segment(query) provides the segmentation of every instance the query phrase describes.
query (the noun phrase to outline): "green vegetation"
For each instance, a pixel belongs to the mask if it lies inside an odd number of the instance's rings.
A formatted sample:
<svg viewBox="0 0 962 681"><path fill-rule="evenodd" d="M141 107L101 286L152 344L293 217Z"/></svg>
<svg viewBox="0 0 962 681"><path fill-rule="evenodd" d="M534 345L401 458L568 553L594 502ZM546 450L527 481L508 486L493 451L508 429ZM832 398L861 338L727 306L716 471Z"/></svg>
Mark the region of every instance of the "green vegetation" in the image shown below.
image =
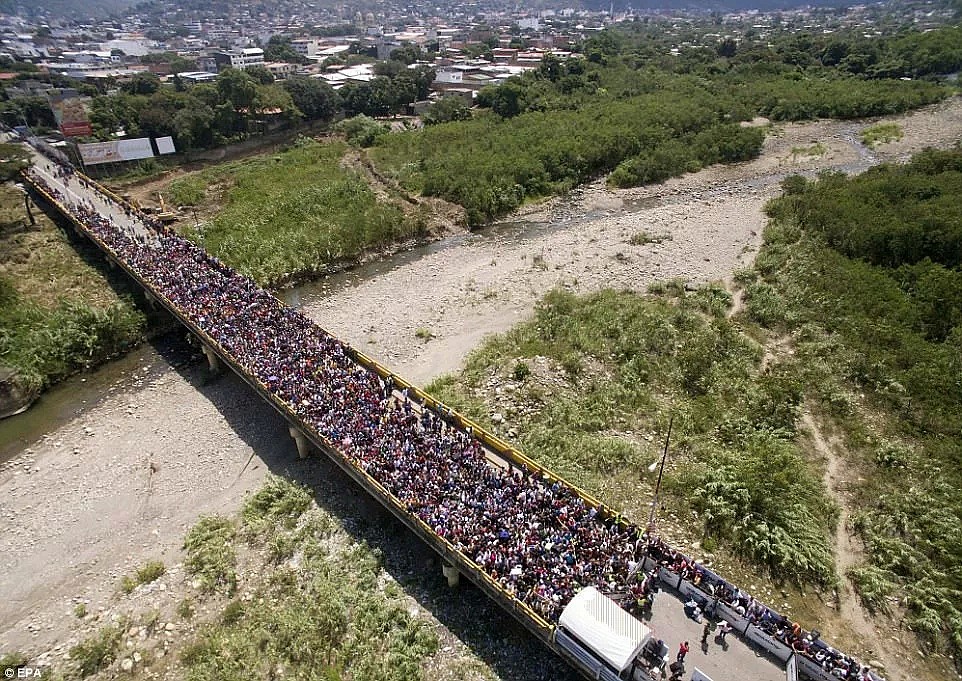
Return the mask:
<svg viewBox="0 0 962 681"><path fill-rule="evenodd" d="M415 337L421 340L428 341L435 337L433 333L429 328L424 327L420 327L415 330Z"/></svg>
<svg viewBox="0 0 962 681"><path fill-rule="evenodd" d="M824 144L818 142L806 147L793 147L791 150L791 154L793 158L800 156L820 157L826 153L827 149Z"/></svg>
<svg viewBox="0 0 962 681"><path fill-rule="evenodd" d="M199 177L193 176L186 176L178 178L171 182L167 190L170 203L176 206L195 206L203 202L206 194L206 185Z"/></svg>
<svg viewBox="0 0 962 681"><path fill-rule="evenodd" d="M830 539L836 514L821 485L819 474L794 441L802 389L792 369L777 362L761 369L761 348L726 319L731 295L716 285L688 293L681 282L668 282L655 297L608 291L581 297L557 290L549 294L538 305L535 319L489 341L470 355L462 375L438 380L427 389L443 401L484 421L496 410L519 432L518 445L528 456L557 470L641 522L648 495L638 491L638 470L654 460L670 416L675 416L671 466L665 484L684 509L696 511L705 537L723 541L732 551L767 567L777 577L828 585L835 581ZM490 405L476 399L495 376L518 384ZM547 362L547 366L519 377L518 363Z"/></svg>
<svg viewBox="0 0 962 681"><path fill-rule="evenodd" d="M232 594L236 588L237 581L236 568L236 555L233 545L236 529L234 523L230 519L218 516L208 516L201 519L187 534L184 545L186 553L185 567L187 572L199 579L201 589L206 592L213 592L222 590L228 594Z"/></svg>
<svg viewBox="0 0 962 681"><path fill-rule="evenodd" d="M189 234L211 253L264 285L281 283L298 276L321 272L333 264L353 261L368 249L374 249L423 234L426 228L417 215L406 217L402 209L390 201L379 201L362 176L341 166L341 160L347 148L342 142L323 143L302 139L291 148L277 155L262 156L214 167L175 182L175 193L191 193L197 185L207 187L208 199L215 192L223 193L225 202L222 210L198 231Z"/></svg>
<svg viewBox="0 0 962 681"><path fill-rule="evenodd" d="M126 594L131 593L137 586L155 581L161 577L166 571L165 565L159 561L151 561L138 568L134 576L124 576L121 582L121 589Z"/></svg>
<svg viewBox="0 0 962 681"><path fill-rule="evenodd" d="M432 630L409 615L402 593L392 582L383 587L377 553L362 544L352 544L330 517L312 504L310 491L283 478L271 477L263 489L247 500L243 513L246 535L254 546L267 545L283 536L288 537L298 561L278 565L271 561L263 577L250 587L250 599L228 601L215 619L202 625L194 639L188 642L180 656L188 681L240 681L266 678L279 669L292 678L349 679L373 681L414 681L422 678L421 661L435 652L439 644Z"/></svg>
<svg viewBox="0 0 962 681"><path fill-rule="evenodd" d="M747 288L749 314L760 323L792 334L798 365L810 400L843 432L854 479L859 479L853 524L865 543L868 561L848 574L870 609L903 613L908 626L936 650L948 649L958 660L962 649L962 483L959 453L962 449L962 277L962 208L957 199L962 188L962 151L947 152L925 151L905 166L881 166L854 178L827 174L815 183L796 177L784 181L785 192L769 209L774 219L756 263L759 278Z"/></svg>
<svg viewBox="0 0 962 681"><path fill-rule="evenodd" d="M359 114L353 117L342 120L335 126L335 130L343 134L349 143L361 147L370 147L390 131L387 126L363 114Z"/></svg>
<svg viewBox="0 0 962 681"><path fill-rule="evenodd" d="M85 603L77 603L75 606L73 611L75 616L79 619L83 619L87 614L87 607Z"/></svg>
<svg viewBox="0 0 962 681"><path fill-rule="evenodd" d="M187 620L192 619L195 613L195 608L193 600L188 597L181 600L178 605L176 611L177 615L182 619Z"/></svg>
<svg viewBox="0 0 962 681"><path fill-rule="evenodd" d="M430 126L421 131L385 136L371 152L377 164L409 189L457 203L466 208L469 223L476 226L519 207L527 198L562 192L603 173L617 169L610 181L617 186L654 182L716 162L750 159L760 148L765 132L719 121L725 114L725 103L683 85L670 92L652 93L624 101L602 96L577 108L527 112L505 120L490 113L468 120Z"/></svg>
<svg viewBox="0 0 962 681"><path fill-rule="evenodd" d="M69 656L76 666L81 677L86 677L96 673L107 667L116 659L122 636L122 628L115 626L108 626L100 629L97 634L81 642L70 649Z"/></svg>
<svg viewBox="0 0 962 681"><path fill-rule="evenodd" d="M456 202L466 209L470 225L476 226L510 212L530 199L561 192L608 172L610 185L625 187L657 182L716 163L731 163L752 158L759 152L766 129L740 126L739 122L763 115L776 120L799 120L823 117L854 118L894 114L943 99L951 90L936 83L898 79L908 67L877 69L870 74L854 71L854 53L869 48L866 43L827 46L812 37L780 36L773 47L761 44L726 50L689 48L671 57L672 38L663 35L663 27L638 23L608 30L587 40L583 48L587 58L562 61L548 55L537 70L480 91L476 101L483 110L472 118L429 112L426 129L381 137L370 152L378 167L410 190ZM948 37L937 44L940 55L954 50ZM944 64L955 63L949 55Z"/></svg>
<svg viewBox="0 0 962 681"><path fill-rule="evenodd" d="M5 653L0 659L0 668L5 674L7 669L11 669L15 671L20 668L26 666L30 659L23 654L18 652L11 652L9 653Z"/></svg>
<svg viewBox="0 0 962 681"><path fill-rule="evenodd" d="M638 246L650 244L658 244L663 242L672 240L671 234L654 234L644 230L634 233L629 239L630 244Z"/></svg>
<svg viewBox="0 0 962 681"><path fill-rule="evenodd" d="M874 147L880 144L896 141L901 139L903 135L902 129L899 125L892 123L880 123L866 128L861 131L859 136L864 145Z"/></svg>
<svg viewBox="0 0 962 681"><path fill-rule="evenodd" d="M127 285L119 278L114 281L93 265L99 256L93 247L78 244L79 254L65 235L35 206L32 210L38 224L29 225L21 193L11 185L0 185L0 365L15 369L26 392L36 392L79 370L90 368L128 349L143 339L148 321L128 296L118 295L110 285L115 282L122 291Z"/></svg>

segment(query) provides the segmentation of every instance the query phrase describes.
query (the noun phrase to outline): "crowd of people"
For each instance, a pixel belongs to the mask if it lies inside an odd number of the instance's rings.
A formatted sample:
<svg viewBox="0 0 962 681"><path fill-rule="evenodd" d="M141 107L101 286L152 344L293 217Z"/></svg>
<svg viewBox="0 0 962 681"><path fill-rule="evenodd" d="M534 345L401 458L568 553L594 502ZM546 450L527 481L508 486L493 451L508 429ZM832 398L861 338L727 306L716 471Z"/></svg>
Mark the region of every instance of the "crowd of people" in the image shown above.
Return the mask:
<svg viewBox="0 0 962 681"><path fill-rule="evenodd" d="M693 581L703 592L723 600L764 629L770 621L780 626L784 619L675 551L656 538L590 504L568 486L523 467L491 459L476 437L452 424L447 414L431 411L356 360L352 350L304 316L173 231L124 204L118 206L126 221L97 210L90 196L105 204L111 200L97 185L74 173L70 165L48 162L27 172L32 181L68 209L101 244L138 275L151 289L196 326L265 390L284 402L293 414L379 483L408 510L516 598L555 623L566 604L583 587L594 586L604 593L617 595L630 611L650 604L658 577L638 569L646 556ZM87 199L68 189L76 181L89 193ZM826 664L837 665L839 654ZM841 679L858 679L847 672Z"/></svg>

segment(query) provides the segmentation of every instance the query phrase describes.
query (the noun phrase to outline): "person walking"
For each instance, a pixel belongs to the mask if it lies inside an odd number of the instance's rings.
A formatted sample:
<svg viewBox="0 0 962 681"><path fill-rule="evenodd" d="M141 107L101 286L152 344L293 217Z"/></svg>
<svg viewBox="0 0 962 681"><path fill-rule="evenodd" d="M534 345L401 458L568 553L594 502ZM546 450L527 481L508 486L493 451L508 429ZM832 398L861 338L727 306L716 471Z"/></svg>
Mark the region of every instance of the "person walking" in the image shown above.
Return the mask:
<svg viewBox="0 0 962 681"><path fill-rule="evenodd" d="M731 624L726 621L720 626L720 630L718 635L720 642L725 643L727 634L731 632L732 628Z"/></svg>
<svg viewBox="0 0 962 681"><path fill-rule="evenodd" d="M685 641L680 645L676 660L679 662L684 663L685 656L686 656L690 649L689 642Z"/></svg>
<svg viewBox="0 0 962 681"><path fill-rule="evenodd" d="M706 619L703 629L703 633L702 635L701 642L703 645L707 644L710 633L712 628L710 620Z"/></svg>

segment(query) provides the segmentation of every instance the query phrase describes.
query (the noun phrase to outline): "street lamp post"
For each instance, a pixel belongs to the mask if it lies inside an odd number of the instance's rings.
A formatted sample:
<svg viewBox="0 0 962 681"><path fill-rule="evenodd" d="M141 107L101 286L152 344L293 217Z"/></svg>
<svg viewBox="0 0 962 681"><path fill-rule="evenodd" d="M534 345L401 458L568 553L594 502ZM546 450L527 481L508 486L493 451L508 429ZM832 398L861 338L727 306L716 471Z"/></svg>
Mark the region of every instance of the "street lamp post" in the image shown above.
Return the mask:
<svg viewBox="0 0 962 681"><path fill-rule="evenodd" d="M663 476L673 424L673 414L669 422L669 426L661 459L659 473L654 492L649 517L647 529L649 535L653 532L654 528L656 512L659 498L660 488ZM654 472L655 468L659 466L659 462L655 460L648 468L649 472Z"/></svg>

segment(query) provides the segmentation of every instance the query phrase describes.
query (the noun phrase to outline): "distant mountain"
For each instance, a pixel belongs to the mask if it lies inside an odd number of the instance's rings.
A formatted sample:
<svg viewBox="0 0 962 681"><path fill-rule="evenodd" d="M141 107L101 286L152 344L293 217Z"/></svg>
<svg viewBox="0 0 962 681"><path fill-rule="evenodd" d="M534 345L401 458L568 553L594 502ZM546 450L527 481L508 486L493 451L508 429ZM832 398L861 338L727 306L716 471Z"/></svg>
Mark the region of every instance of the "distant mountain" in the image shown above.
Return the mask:
<svg viewBox="0 0 962 681"><path fill-rule="evenodd" d="M68 17L74 19L89 19L100 18L127 9L140 0L39 0L32 2L25 0L0 0L0 13L15 13L25 16L32 16L45 15L57 17Z"/></svg>
<svg viewBox="0 0 962 681"><path fill-rule="evenodd" d="M678 10L726 11L740 11L749 10L772 11L807 6L835 7L856 4L853 0L618 0L613 4L616 12L628 9L641 10L663 9ZM584 7L598 12L611 8L611 0L583 0Z"/></svg>

